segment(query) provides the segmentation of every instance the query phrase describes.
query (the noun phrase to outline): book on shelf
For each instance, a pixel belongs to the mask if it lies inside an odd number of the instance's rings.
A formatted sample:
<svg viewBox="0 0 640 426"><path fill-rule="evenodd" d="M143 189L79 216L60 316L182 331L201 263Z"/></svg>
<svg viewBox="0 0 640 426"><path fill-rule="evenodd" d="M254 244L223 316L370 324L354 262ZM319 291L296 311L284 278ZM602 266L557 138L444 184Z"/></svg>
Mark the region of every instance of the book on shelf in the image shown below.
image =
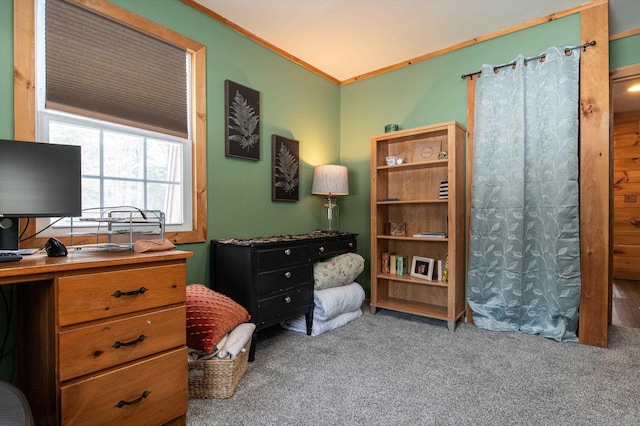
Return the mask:
<svg viewBox="0 0 640 426"><path fill-rule="evenodd" d="M437 260L437 279L438 281L442 281L443 279L444 264L444 260Z"/></svg>
<svg viewBox="0 0 640 426"><path fill-rule="evenodd" d="M447 234L444 232L422 232L413 235L414 238L446 238Z"/></svg>
<svg viewBox="0 0 640 426"><path fill-rule="evenodd" d="M397 255L391 254L390 257L390 269L389 273L392 274L396 274L397 268Z"/></svg>
<svg viewBox="0 0 640 426"><path fill-rule="evenodd" d="M396 274L399 275L404 275L408 274L408 256L400 256L400 255L395 258L397 259L396 266Z"/></svg>
<svg viewBox="0 0 640 426"><path fill-rule="evenodd" d="M383 254L382 252L381 267L381 272L384 274L389 274L390 272L390 253L386 252L384 252Z"/></svg>
<svg viewBox="0 0 640 426"><path fill-rule="evenodd" d="M439 192L439 198L442 199L448 199L448 181L443 181L442 183L441 181Z"/></svg>
<svg viewBox="0 0 640 426"><path fill-rule="evenodd" d="M442 278L442 281L448 282L448 256L447 256L444 262Z"/></svg>

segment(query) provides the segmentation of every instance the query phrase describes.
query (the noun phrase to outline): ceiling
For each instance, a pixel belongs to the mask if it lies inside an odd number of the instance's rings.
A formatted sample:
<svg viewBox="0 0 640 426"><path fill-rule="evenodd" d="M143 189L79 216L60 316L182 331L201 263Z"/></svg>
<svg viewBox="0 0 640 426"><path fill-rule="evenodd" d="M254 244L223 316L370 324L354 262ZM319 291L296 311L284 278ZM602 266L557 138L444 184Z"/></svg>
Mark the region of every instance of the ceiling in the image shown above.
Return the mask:
<svg viewBox="0 0 640 426"><path fill-rule="evenodd" d="M590 1L586 0L198 0L186 0L187 3L197 3L245 32L270 44L338 81L344 81L402 63L487 35L492 34L541 18L578 7ZM610 34L619 34L640 28L640 0L609 0ZM524 52L533 55L540 52Z"/></svg>

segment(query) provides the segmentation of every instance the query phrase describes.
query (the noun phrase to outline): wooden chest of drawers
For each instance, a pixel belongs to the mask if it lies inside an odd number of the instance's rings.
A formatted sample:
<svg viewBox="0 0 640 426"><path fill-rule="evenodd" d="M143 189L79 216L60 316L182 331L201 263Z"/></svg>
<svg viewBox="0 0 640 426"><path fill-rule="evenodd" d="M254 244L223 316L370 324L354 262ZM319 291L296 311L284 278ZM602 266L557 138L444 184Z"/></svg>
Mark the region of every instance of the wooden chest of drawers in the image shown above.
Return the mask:
<svg viewBox="0 0 640 426"><path fill-rule="evenodd" d="M316 232L311 234L297 235L288 235L241 240L212 241L211 260L211 276L213 289L230 297L247 309L256 325L256 333L253 338L249 358L250 362L254 360L257 331L302 314L306 314L307 334L311 334L313 314L313 263L317 260L357 250L357 234L347 233L330 233Z"/></svg>
<svg viewBox="0 0 640 426"><path fill-rule="evenodd" d="M3 277L9 270L0 269L0 284L12 279L19 282L20 342L20 386L26 394L38 425L59 424L72 425L143 424L185 424L188 398L186 331L186 258L193 254L186 252L172 251L153 254L121 253L106 253L99 255L72 254L67 258L26 258L24 276Z"/></svg>

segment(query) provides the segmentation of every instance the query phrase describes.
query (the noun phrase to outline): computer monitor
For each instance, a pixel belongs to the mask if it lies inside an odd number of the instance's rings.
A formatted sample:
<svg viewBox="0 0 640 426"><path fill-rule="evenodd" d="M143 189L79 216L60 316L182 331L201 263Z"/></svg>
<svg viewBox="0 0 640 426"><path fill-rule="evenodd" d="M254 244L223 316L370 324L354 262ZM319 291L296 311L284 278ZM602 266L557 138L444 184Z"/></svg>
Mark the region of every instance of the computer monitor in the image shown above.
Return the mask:
<svg viewBox="0 0 640 426"><path fill-rule="evenodd" d="M11 250L18 249L18 218L55 217L75 217L82 215L81 176L81 150L80 146L25 142L10 140L0 140L0 250Z"/></svg>

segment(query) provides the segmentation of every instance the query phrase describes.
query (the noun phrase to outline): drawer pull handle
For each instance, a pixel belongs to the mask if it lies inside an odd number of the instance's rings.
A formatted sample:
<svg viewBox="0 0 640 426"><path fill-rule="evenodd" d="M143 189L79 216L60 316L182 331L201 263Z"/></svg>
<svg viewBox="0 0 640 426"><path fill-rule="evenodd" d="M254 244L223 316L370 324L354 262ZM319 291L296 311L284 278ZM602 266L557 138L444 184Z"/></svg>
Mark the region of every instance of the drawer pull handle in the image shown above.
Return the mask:
<svg viewBox="0 0 640 426"><path fill-rule="evenodd" d="M117 341L113 344L113 348L117 349L123 346L130 346L136 344L145 340L147 336L143 335L140 335L137 339L127 342L123 342Z"/></svg>
<svg viewBox="0 0 640 426"><path fill-rule="evenodd" d="M286 298L284 299L287 304L292 302L290 301L292 300L290 296L286 296L288 297L284 297Z"/></svg>
<svg viewBox="0 0 640 426"><path fill-rule="evenodd" d="M348 244L350 248L353 248L353 243L351 242Z"/></svg>
<svg viewBox="0 0 640 426"><path fill-rule="evenodd" d="M286 278L291 278L291 274L292 275L290 271L288 271L284 274Z"/></svg>
<svg viewBox="0 0 640 426"><path fill-rule="evenodd" d="M320 253L324 253L325 249L322 245L320 248L319 246L319 251Z"/></svg>
<svg viewBox="0 0 640 426"><path fill-rule="evenodd" d="M113 297L118 298L122 296L131 296L141 294L143 294L148 290L144 287L140 287L140 289L131 291L123 292L122 291L118 290L112 294Z"/></svg>
<svg viewBox="0 0 640 426"><path fill-rule="evenodd" d="M125 406L129 406L138 403L144 399L148 397L151 392L146 390L141 394L141 396L133 400L129 401L120 400L115 407L117 408L121 408Z"/></svg>
<svg viewBox="0 0 640 426"><path fill-rule="evenodd" d="M291 255L291 249L285 249L284 253L288 256Z"/></svg>

